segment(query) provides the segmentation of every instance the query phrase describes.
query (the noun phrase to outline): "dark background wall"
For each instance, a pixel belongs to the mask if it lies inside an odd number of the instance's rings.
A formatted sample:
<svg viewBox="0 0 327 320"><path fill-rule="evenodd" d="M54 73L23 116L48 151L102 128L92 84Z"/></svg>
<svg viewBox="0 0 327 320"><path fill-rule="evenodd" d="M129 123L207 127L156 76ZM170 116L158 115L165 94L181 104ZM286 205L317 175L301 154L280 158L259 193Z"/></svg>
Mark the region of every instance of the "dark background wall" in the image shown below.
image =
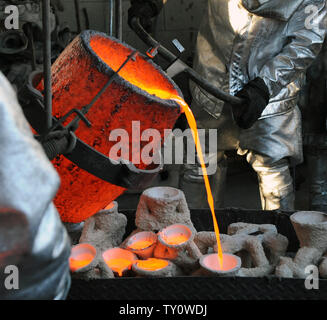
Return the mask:
<svg viewBox="0 0 327 320"><path fill-rule="evenodd" d="M163 9L156 22L155 35L158 40L164 45L171 48L170 42L175 38L179 40L187 50L183 56L185 60L192 56L197 33L206 6L207 0L167 0ZM85 22L82 10L86 8L89 16L90 28L98 31L109 32L109 1L99 0L80 0L80 6L81 22L82 28L85 28ZM130 0L123 0L123 40L132 46L142 51L145 49L143 43L138 39L133 31L129 27L127 23L127 12L130 5ZM63 3L65 8L64 12L59 13L60 21L68 23L72 30L76 30L76 24L74 4L74 0L65 0Z"/></svg>

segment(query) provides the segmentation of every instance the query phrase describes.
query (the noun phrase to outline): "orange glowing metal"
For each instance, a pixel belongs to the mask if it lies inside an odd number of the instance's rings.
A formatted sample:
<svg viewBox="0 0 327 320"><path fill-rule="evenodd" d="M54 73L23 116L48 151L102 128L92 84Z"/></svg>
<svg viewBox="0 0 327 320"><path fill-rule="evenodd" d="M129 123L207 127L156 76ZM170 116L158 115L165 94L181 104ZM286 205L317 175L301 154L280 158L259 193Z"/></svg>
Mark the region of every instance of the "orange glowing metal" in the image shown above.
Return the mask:
<svg viewBox="0 0 327 320"><path fill-rule="evenodd" d="M168 262L167 260L160 259L154 258L150 258L146 260L141 260L137 261L137 267L144 270L153 271L161 269L167 267L169 263Z"/></svg>
<svg viewBox="0 0 327 320"><path fill-rule="evenodd" d="M196 121L193 114L191 110L185 101L180 97L176 95L172 94L168 92L163 92L162 90L158 90L153 92L156 96L157 95L163 99L169 99L174 100L180 105L183 112L184 112L192 132L193 140L194 140L197 152L201 166L207 194L207 198L213 221L214 229L216 237L217 244L218 250L218 261L220 266L223 266L223 254L220 241L220 236L219 229L217 221L214 210L214 203L211 189L204 160L202 149L200 142Z"/></svg>
<svg viewBox="0 0 327 320"><path fill-rule="evenodd" d="M214 270L221 271L227 271L233 269L237 266L237 262L239 262L235 259L229 259L226 257L224 257L224 261L222 266L215 263L211 264L210 267L211 268Z"/></svg>
<svg viewBox="0 0 327 320"><path fill-rule="evenodd" d="M116 259L105 260L105 261L109 267L110 268L114 271L117 272L120 277L122 276L124 271L130 269L133 262L130 260L122 258L114 258Z"/></svg>
<svg viewBox="0 0 327 320"><path fill-rule="evenodd" d="M143 241L138 241L133 243L128 246L130 249L139 250L147 248L153 244L154 242L150 240L141 240Z"/></svg>
<svg viewBox="0 0 327 320"><path fill-rule="evenodd" d="M69 258L69 263L70 269L73 273L74 272L79 269L84 267L91 263L93 259L93 256L90 254L81 254L81 255L74 258Z"/></svg>
<svg viewBox="0 0 327 320"><path fill-rule="evenodd" d="M180 234L182 235L175 235L167 237L168 238L164 241L168 244L171 245L176 245L181 244L185 242L189 239L186 235Z"/></svg>
<svg viewBox="0 0 327 320"><path fill-rule="evenodd" d="M179 96L179 89L161 70L144 58L141 54L137 54L135 61L131 60L120 70L119 74L107 90L100 97L87 115L88 120L93 124L89 129L82 121L75 133L78 138L97 151L108 156L112 147L118 142L107 139L115 129L125 130L128 134L128 138L120 142L128 146L129 155L120 155L123 159L133 162L138 169L149 169L148 164L142 162L141 153L146 143L137 138L131 140L133 130L132 125L133 121L140 123L140 133L149 128L156 128L160 133L160 138L153 142L159 150L168 128L172 129L181 111L176 104L167 103L167 99L159 99L153 95L156 89ZM92 100L99 91L108 81L113 71L117 71L133 50L119 41L104 34L88 30L78 35L64 50L52 66L53 115L59 119L74 107L80 109ZM52 161L61 178L61 185L54 202L64 222L78 223L84 221L95 213L104 208L112 201L127 190L123 187L111 184L98 178L78 167L65 157L61 156ZM64 125L71 122L73 115L67 119ZM41 92L43 88L42 82L37 87Z"/></svg>
<svg viewBox="0 0 327 320"><path fill-rule="evenodd" d="M202 256L199 261L200 265L201 266L206 270L213 274L218 275L231 275L236 273L241 267L242 262L240 258L237 256L232 254L224 253L223 264L224 265L220 265L219 262L216 257L216 254L207 254Z"/></svg>
<svg viewBox="0 0 327 320"><path fill-rule="evenodd" d="M136 54L134 63L127 63L119 73L120 76L129 82L145 91L162 99L166 99L167 96L176 95L176 89L169 84L163 77L158 77L158 75L153 68L150 69L148 65L143 62L144 61L142 57ZM97 37L95 37L90 40L90 46L104 62L114 70L118 70L126 58L130 54L130 50L126 48L119 48L119 54L113 54L117 49L117 45L113 42L109 42Z"/></svg>
<svg viewBox="0 0 327 320"><path fill-rule="evenodd" d="M193 114L191 110L187 104L180 97L176 97L174 100L178 102L181 106L186 116L189 125L191 129L193 138L195 142L196 148L201 166L206 189L207 193L207 198L208 202L211 212L213 221L217 244L218 252L218 260L221 267L223 266L223 254L220 241L220 236L219 229L214 209L214 203L211 189L204 160L202 149L198 133L196 122Z"/></svg>
<svg viewBox="0 0 327 320"><path fill-rule="evenodd" d="M109 210L113 208L115 204L113 203L115 202L112 202L110 203L106 206L104 210Z"/></svg>

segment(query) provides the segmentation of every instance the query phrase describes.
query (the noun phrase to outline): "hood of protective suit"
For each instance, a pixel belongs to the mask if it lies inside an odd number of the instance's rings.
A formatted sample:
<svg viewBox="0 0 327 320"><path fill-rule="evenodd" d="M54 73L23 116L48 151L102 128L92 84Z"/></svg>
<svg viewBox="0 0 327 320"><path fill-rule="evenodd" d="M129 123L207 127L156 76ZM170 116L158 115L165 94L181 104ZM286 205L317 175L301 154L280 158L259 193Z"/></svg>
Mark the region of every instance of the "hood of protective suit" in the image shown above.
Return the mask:
<svg viewBox="0 0 327 320"><path fill-rule="evenodd" d="M277 19L284 21L288 21L289 19L301 4L305 0L242 0L242 4L249 12L259 16Z"/></svg>

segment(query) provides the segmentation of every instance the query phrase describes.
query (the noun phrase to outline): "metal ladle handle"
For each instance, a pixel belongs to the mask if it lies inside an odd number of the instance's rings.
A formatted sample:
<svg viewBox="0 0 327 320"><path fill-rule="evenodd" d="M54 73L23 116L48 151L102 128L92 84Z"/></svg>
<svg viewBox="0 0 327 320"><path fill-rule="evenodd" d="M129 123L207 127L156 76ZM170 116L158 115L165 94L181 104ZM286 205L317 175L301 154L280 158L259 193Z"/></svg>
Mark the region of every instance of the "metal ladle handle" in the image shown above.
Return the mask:
<svg viewBox="0 0 327 320"><path fill-rule="evenodd" d="M240 105L244 103L243 99L233 96L214 86L190 67L186 67L183 71L187 74L190 79L209 93L218 99L234 105ZM148 33L145 30L142 26L138 17L133 17L130 21L130 26L143 42L149 46L157 49L158 53L166 60L170 63L174 63L178 58L171 52L163 46L157 41Z"/></svg>

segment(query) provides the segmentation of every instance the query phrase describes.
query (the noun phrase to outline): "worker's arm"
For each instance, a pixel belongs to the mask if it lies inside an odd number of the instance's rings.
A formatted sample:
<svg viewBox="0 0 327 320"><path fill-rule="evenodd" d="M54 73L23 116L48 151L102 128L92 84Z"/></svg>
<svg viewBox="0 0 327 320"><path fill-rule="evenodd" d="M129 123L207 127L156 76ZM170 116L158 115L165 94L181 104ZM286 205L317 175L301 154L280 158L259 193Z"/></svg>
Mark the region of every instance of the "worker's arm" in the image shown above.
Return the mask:
<svg viewBox="0 0 327 320"><path fill-rule="evenodd" d="M28 222L26 219L25 215L17 211L7 208L0 208L0 270L5 269L9 265L16 265L20 263L23 257L29 253L31 249L31 242Z"/></svg>
<svg viewBox="0 0 327 320"><path fill-rule="evenodd" d="M287 36L289 41L278 55L274 57L265 64L257 76L261 77L265 82L269 90L271 98L276 96L282 88L294 81L302 73L307 69L319 53L325 38L326 28L326 2L322 0L304 1L291 17L288 23L287 30ZM316 10L316 15L311 20L312 11L309 9Z"/></svg>
<svg viewBox="0 0 327 320"><path fill-rule="evenodd" d="M58 175L44 153L41 146L34 138L29 125L24 116L13 88L0 71L0 194L0 283L3 284L4 270L10 264L16 265L19 270L19 290L8 290L1 284L0 289L0 299L51 299L63 296L66 292L69 278L68 258L70 251L70 244L66 231L61 223L58 213L52 202L60 183Z"/></svg>

